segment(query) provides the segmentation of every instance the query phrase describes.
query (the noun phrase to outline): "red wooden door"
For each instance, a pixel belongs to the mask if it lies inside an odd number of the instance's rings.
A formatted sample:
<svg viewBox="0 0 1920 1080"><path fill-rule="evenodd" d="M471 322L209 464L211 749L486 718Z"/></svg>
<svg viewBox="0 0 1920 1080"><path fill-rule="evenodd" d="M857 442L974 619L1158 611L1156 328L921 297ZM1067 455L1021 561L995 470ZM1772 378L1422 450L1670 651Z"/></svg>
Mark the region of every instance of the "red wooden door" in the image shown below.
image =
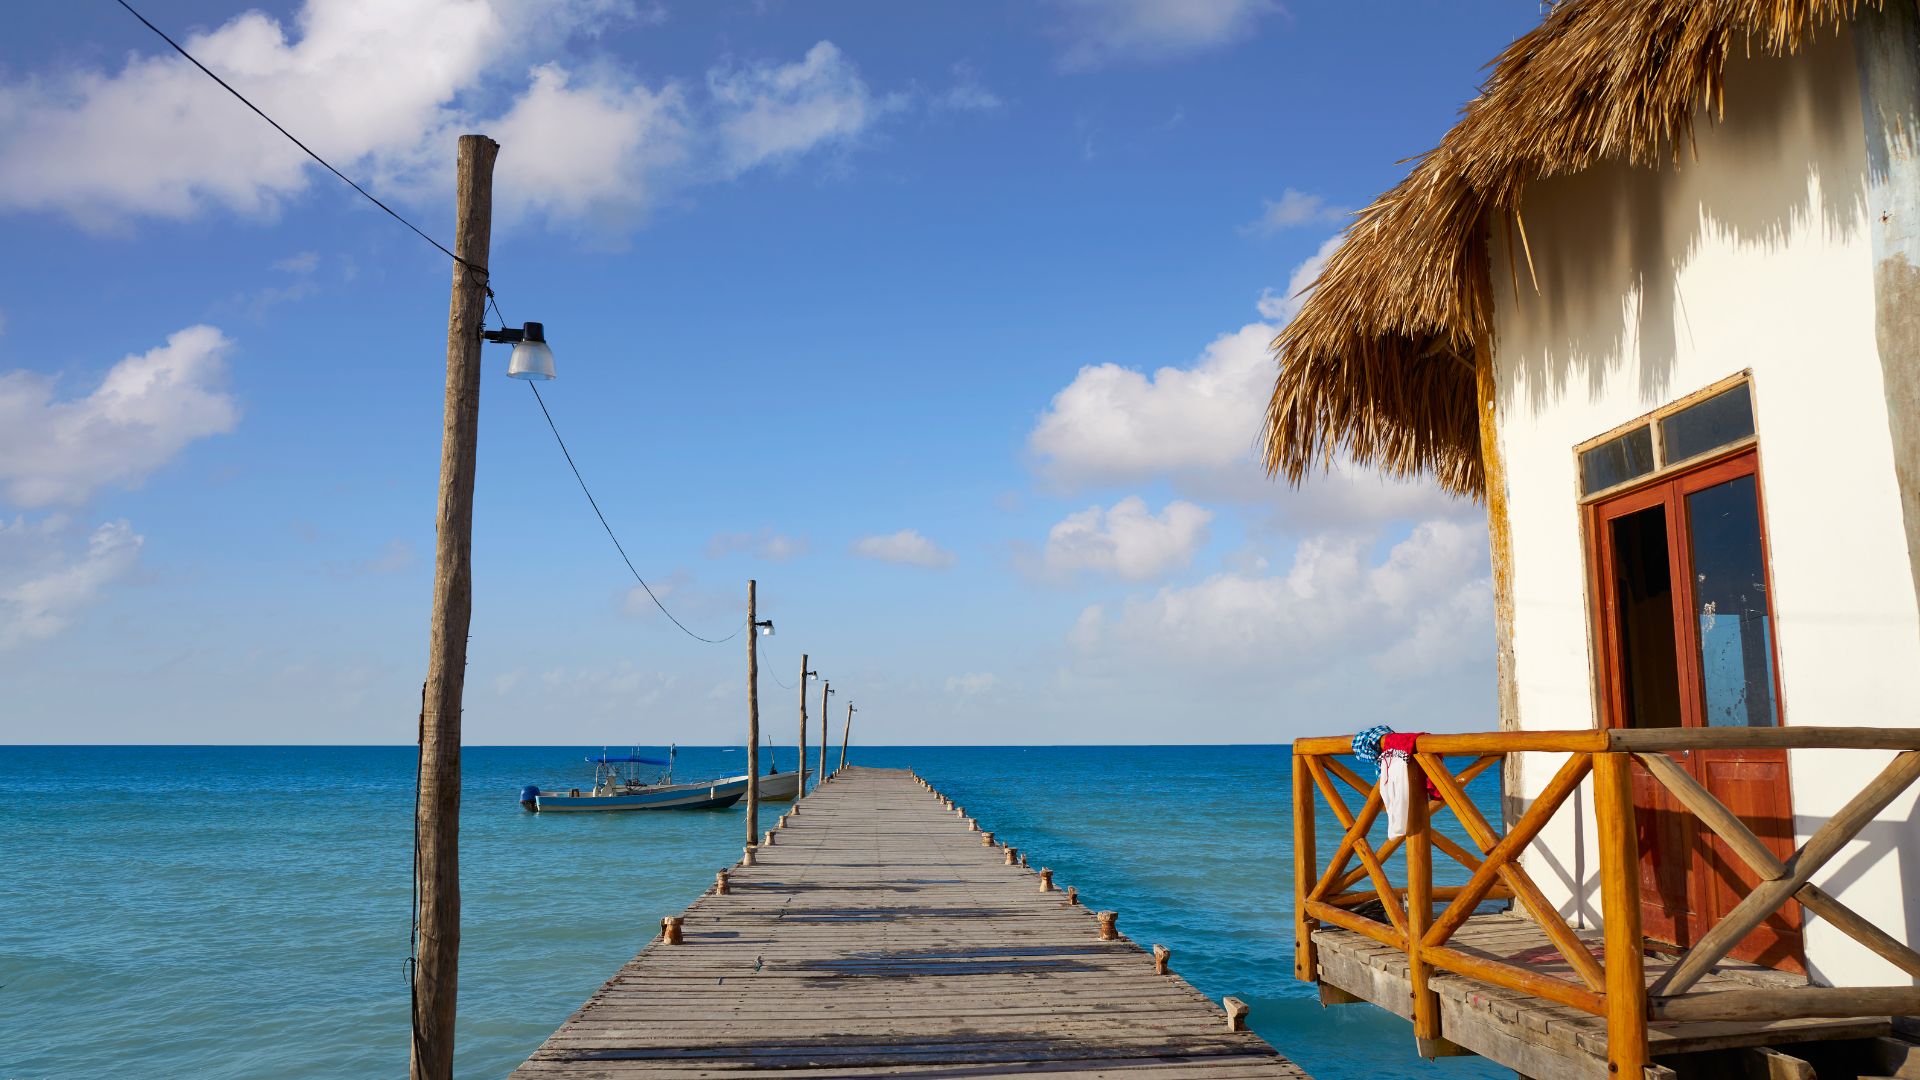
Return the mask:
<svg viewBox="0 0 1920 1080"><path fill-rule="evenodd" d="M1593 504L1588 509L1588 535L1594 578L1603 710L1608 727L1772 726L1781 722L1756 456L1751 449ZM1643 768L1634 769L1643 921L1649 938L1685 947L1725 914L1757 882L1721 840L1695 821ZM1777 750L1677 752L1671 756L1784 858L1791 852L1793 831L1785 752ZM1802 970L1799 909L1791 904L1737 946L1731 955L1793 970Z"/></svg>

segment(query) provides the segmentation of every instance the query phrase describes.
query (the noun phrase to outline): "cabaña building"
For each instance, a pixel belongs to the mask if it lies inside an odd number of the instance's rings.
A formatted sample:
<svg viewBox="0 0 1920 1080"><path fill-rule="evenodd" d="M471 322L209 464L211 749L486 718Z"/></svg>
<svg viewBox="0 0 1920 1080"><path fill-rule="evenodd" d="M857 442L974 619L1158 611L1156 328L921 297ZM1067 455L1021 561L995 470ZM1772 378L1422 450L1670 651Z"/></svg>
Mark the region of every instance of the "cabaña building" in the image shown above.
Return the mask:
<svg viewBox="0 0 1920 1080"><path fill-rule="evenodd" d="M1602 1076L1725 1068L1730 1047L1773 1069L1805 1062L1920 1077L1888 1035L1920 1008L1920 820L1911 783L1920 772L1920 44L1914 0L1565 0L1502 54L1456 127L1353 223L1299 314L1281 333L1265 443L1267 468L1297 483L1339 456L1485 501L1494 568L1499 716L1484 735L1423 737L1413 767L1439 779L1439 798L1413 799L1407 840L1368 841L1380 795L1339 760L1346 738L1301 740L1295 751L1300 970L1330 1001L1371 1000L1410 1017L1425 1054L1474 1050L1530 1075ZM1470 816L1458 778L1498 766L1504 778L1505 822L1464 822L1470 845L1425 825L1429 817ZM1313 814L1337 818L1340 847L1314 851ZM1436 857L1468 884L1429 885ZM1390 885L1395 857L1406 858L1407 887ZM1486 900L1513 900L1514 915L1486 914Z"/></svg>

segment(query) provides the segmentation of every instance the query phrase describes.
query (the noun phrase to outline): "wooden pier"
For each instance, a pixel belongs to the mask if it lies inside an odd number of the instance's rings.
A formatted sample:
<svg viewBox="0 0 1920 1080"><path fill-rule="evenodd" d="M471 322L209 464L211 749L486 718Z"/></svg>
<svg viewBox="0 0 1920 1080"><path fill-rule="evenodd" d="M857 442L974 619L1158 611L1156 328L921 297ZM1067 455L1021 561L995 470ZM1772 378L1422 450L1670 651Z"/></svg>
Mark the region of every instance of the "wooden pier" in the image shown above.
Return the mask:
<svg viewBox="0 0 1920 1080"><path fill-rule="evenodd" d="M994 842L987 830L907 771L848 767L799 804L755 851L752 865L735 865L656 939L621 970L511 1075L519 1080L655 1077L793 1077L896 1075L949 1078L1044 1073L1050 1078L1141 1075L1157 1080L1306 1076L1240 1023L1245 1006L1211 1002L1166 968L1166 962L1118 934L1103 940L1103 919L1047 880L1037 862Z"/></svg>

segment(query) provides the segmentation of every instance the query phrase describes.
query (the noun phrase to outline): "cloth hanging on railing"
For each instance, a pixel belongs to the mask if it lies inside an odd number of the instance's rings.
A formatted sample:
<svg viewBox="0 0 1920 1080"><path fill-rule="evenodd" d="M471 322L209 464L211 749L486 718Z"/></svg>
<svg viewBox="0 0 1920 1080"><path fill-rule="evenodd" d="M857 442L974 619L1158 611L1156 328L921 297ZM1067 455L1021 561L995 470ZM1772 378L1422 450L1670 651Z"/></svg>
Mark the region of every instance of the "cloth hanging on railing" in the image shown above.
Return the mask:
<svg viewBox="0 0 1920 1080"><path fill-rule="evenodd" d="M1388 819L1388 840L1397 839L1405 835L1408 815L1408 796L1407 757L1404 753L1383 752L1381 762L1380 791Z"/></svg>
<svg viewBox="0 0 1920 1080"><path fill-rule="evenodd" d="M1383 740L1394 733L1391 727L1384 725L1378 725L1364 729L1352 738L1352 752L1358 759L1367 764L1372 765L1378 770L1380 766L1380 754Z"/></svg>
<svg viewBox="0 0 1920 1080"><path fill-rule="evenodd" d="M1405 835L1408 812L1408 763L1422 733L1398 733L1386 725L1375 725L1356 734L1351 742L1354 755L1362 761L1375 766L1379 776L1382 801L1388 817L1388 839L1397 839ZM1432 798L1441 797L1437 786L1427 777L1425 785L1427 795Z"/></svg>
<svg viewBox="0 0 1920 1080"><path fill-rule="evenodd" d="M1410 759L1415 750L1418 739L1426 733L1422 732L1395 733L1385 736L1381 743L1381 751L1383 755L1398 755L1404 758ZM1440 791L1431 778L1427 777L1425 781L1426 792L1430 798L1440 798Z"/></svg>

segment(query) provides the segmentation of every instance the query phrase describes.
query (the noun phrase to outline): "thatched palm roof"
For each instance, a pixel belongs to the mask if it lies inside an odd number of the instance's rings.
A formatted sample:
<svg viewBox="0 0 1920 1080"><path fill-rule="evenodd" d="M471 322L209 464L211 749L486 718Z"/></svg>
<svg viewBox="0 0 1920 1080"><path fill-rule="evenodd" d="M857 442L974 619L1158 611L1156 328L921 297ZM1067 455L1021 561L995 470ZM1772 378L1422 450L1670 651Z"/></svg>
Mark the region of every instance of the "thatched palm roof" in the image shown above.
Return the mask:
<svg viewBox="0 0 1920 1080"><path fill-rule="evenodd" d="M1272 343L1280 368L1268 411L1264 456L1267 469L1298 483L1310 468L1341 453L1400 477L1428 473L1452 493L1482 495L1484 485L1478 425L1473 343L1491 335L1492 306L1487 249L1490 222L1518 212L1521 189L1534 179L1579 171L1608 158L1654 168L1678 158L1700 109L1719 117L1726 59L1739 52L1792 53L1820 27L1833 27L1878 0L1565 0L1493 62L1490 76L1441 144L1421 158L1406 179L1359 213L1298 314Z"/></svg>

